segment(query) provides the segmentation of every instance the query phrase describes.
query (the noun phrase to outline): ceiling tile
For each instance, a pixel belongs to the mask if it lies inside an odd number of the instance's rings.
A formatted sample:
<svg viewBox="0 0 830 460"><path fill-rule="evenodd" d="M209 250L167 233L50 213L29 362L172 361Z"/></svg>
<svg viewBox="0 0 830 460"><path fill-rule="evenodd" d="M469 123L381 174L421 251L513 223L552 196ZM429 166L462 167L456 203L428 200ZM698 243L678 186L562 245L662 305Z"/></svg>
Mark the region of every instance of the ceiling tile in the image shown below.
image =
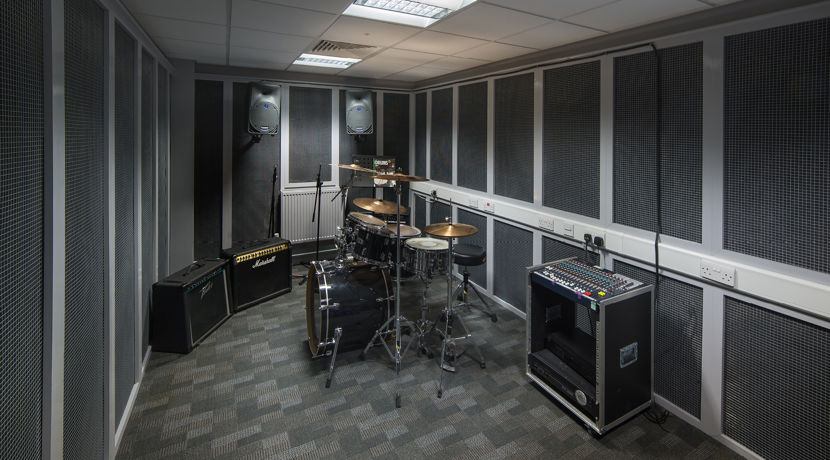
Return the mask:
<svg viewBox="0 0 830 460"><path fill-rule="evenodd" d="M226 64L226 46L209 43L183 40L164 38L158 38L155 40L167 57L192 60L202 63L223 65Z"/></svg>
<svg viewBox="0 0 830 460"><path fill-rule="evenodd" d="M507 36L512 35L543 24L548 21L547 19L508 9L481 3L475 3L434 24L429 30L445 32L487 40L495 40Z"/></svg>
<svg viewBox="0 0 830 460"><path fill-rule="evenodd" d="M655 22L709 8L709 6L696 0L620 0L614 3L585 12L568 18L568 22L595 28L609 32L613 32Z"/></svg>
<svg viewBox="0 0 830 460"><path fill-rule="evenodd" d="M336 16L331 14L246 0L233 0L232 19L232 25L271 32L313 37L320 35L334 20Z"/></svg>
<svg viewBox="0 0 830 460"><path fill-rule="evenodd" d="M136 16L145 31L151 36L212 43L224 45L226 41L227 30L227 26L159 17L141 14Z"/></svg>
<svg viewBox="0 0 830 460"><path fill-rule="evenodd" d="M286 52L257 49L235 46L231 46L230 51L229 64L236 66L253 67L283 70L293 62L299 55L299 53Z"/></svg>
<svg viewBox="0 0 830 460"><path fill-rule="evenodd" d="M316 42L314 38L280 34L234 27L232 27L230 37L230 45L251 48L273 50L278 51L299 52L304 51Z"/></svg>
<svg viewBox="0 0 830 460"><path fill-rule="evenodd" d="M396 45L395 48L400 49L412 50L445 55L451 55L464 50L487 43L485 41L472 38L449 34L428 30L411 37Z"/></svg>
<svg viewBox="0 0 830 460"><path fill-rule="evenodd" d="M400 72L416 66L418 63L411 62L404 60L392 59L377 57L373 57L352 65L341 73L342 75L353 76L377 78L382 78L393 73Z"/></svg>
<svg viewBox="0 0 830 460"><path fill-rule="evenodd" d="M560 19L600 6L610 3L617 0L558 0L554 1L548 0L524 0L520 1L512 0L487 0L490 3L553 19Z"/></svg>
<svg viewBox="0 0 830 460"><path fill-rule="evenodd" d="M344 70L340 68L323 67L317 66L297 65L291 64L286 70L293 72L301 72L310 73L327 74L334 75Z"/></svg>
<svg viewBox="0 0 830 460"><path fill-rule="evenodd" d="M227 24L227 5L226 0L179 0L175 1L165 0L122 0L124 4L133 15L142 14L148 14L158 16L225 25Z"/></svg>
<svg viewBox="0 0 830 460"><path fill-rule="evenodd" d="M428 67L444 69L446 71L456 71L474 67L486 64L490 61L488 61L450 56L451 57L445 57L429 63Z"/></svg>
<svg viewBox="0 0 830 460"><path fill-rule="evenodd" d="M372 57L372 59L379 59L391 61L399 61L407 63L411 63L409 67L435 61L443 56L439 55L414 51L393 49L387 49Z"/></svg>
<svg viewBox="0 0 830 460"><path fill-rule="evenodd" d="M390 75L388 77L395 80L412 81L417 81L429 78L437 77L447 73L447 71L443 69L439 69L426 66L419 66L407 70Z"/></svg>
<svg viewBox="0 0 830 460"><path fill-rule="evenodd" d="M311 0L259 0L264 2L293 7L338 14L342 13L352 2L352 0Z"/></svg>
<svg viewBox="0 0 830 460"><path fill-rule="evenodd" d="M546 49L582 40L603 34L602 32L587 28L558 21L552 21L552 22L530 30L499 40L500 42L537 49Z"/></svg>
<svg viewBox="0 0 830 460"><path fill-rule="evenodd" d="M457 54L456 56L489 61L496 61L521 55L536 51L535 49L499 43L489 43Z"/></svg>
<svg viewBox="0 0 830 460"><path fill-rule="evenodd" d="M334 23L322 36L323 39L357 44L379 46L390 46L417 33L420 29L412 27L381 22L348 16L341 16Z"/></svg>

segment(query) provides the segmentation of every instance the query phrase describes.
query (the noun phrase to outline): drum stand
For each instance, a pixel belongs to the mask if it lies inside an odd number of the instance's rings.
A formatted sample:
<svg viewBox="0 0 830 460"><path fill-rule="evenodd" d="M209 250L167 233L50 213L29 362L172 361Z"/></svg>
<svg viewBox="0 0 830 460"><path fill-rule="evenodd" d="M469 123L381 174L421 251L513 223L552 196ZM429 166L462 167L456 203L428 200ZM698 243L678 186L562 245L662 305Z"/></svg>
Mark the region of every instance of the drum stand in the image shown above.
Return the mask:
<svg viewBox="0 0 830 460"><path fill-rule="evenodd" d="M347 205L348 194L357 173L352 169L350 180L345 185L340 185L340 190L330 201L334 201L339 195L341 199L341 207L343 215L342 218L342 224L341 231L345 231L346 227L346 219L348 214ZM340 235L340 241L337 241L338 237L335 238L338 243L338 247L337 260L345 260L348 251L347 244L347 239L346 235Z"/></svg>
<svg viewBox="0 0 830 460"><path fill-rule="evenodd" d="M400 383L400 371L403 357L407 352L413 341L411 339L407 344L402 353L401 350L401 324L407 325L411 328L417 330L419 335L422 335L417 325L411 322L400 314L400 275L401 257L400 244L401 238L400 229L401 185L400 181L395 181L395 187L397 202L397 228L396 249L397 263L395 263L396 275L395 298L395 314L391 317L377 329L373 337L361 353L360 358L365 359L366 354L370 348L378 342L383 346L394 363L395 367L397 384L397 390L395 396L395 408L401 408ZM389 347L384 338L390 335L394 335L394 353ZM394 330L388 330L388 328L394 321Z"/></svg>
<svg viewBox="0 0 830 460"><path fill-rule="evenodd" d="M330 358L328 369L328 374L325 386L326 388L330 388L334 370L335 362L338 350L339 342L342 335L342 328L338 327L334 329L334 335L333 340L319 344L318 347L325 349L333 345L333 349ZM312 359L325 357L325 352L317 357L313 357Z"/></svg>

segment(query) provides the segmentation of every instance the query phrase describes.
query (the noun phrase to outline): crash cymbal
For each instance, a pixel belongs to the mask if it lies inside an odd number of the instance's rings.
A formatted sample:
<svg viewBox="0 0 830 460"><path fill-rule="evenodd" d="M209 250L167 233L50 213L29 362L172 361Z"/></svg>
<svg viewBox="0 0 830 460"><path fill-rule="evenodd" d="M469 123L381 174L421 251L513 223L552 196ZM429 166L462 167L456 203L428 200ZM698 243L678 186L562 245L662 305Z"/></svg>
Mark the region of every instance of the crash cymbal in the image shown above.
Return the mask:
<svg viewBox="0 0 830 460"><path fill-rule="evenodd" d="M415 176L408 175L400 173L393 173L389 174L379 174L371 176L376 179L381 179L398 181L407 182L412 182L429 181L429 179L423 177Z"/></svg>
<svg viewBox="0 0 830 460"><path fill-rule="evenodd" d="M362 167L356 164L328 164L331 166L335 166L339 168L352 170L356 171L373 173L375 171L374 170Z"/></svg>
<svg viewBox="0 0 830 460"><path fill-rule="evenodd" d="M472 235L478 232L477 228L471 225L459 223L453 223L438 223L427 226L424 230L425 233L434 236L447 238L464 237Z"/></svg>
<svg viewBox="0 0 830 460"><path fill-rule="evenodd" d="M379 200L372 198L355 198L352 202L355 206L368 211L383 214L397 214L397 203L391 201ZM408 210L403 204L400 208L401 214L405 214Z"/></svg>

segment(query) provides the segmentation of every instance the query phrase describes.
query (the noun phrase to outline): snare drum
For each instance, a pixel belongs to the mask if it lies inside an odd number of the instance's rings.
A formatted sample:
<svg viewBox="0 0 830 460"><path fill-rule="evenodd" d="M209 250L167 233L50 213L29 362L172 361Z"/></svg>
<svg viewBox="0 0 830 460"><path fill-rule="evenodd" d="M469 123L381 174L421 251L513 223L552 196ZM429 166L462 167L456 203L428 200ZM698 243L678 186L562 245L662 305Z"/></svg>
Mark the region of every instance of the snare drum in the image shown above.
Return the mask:
<svg viewBox="0 0 830 460"><path fill-rule="evenodd" d="M390 278L387 269L363 263L339 265L332 261L312 262L309 270L306 297L307 329L311 353L314 357L324 354L328 346L333 345L334 330L339 327L343 329L338 349L345 350L361 348L371 340L375 332L390 316L394 297Z"/></svg>
<svg viewBox="0 0 830 460"><path fill-rule="evenodd" d="M385 225L384 221L378 218L367 214L356 212L352 212L348 215L347 220L352 227L351 231L354 255L356 259L363 261L375 263L382 263L386 256L386 249L387 239L383 230Z"/></svg>
<svg viewBox="0 0 830 460"><path fill-rule="evenodd" d="M396 241L395 237L397 234L397 223L391 223L385 226L385 233L387 240L387 255L385 259L393 264L397 262L396 251ZM412 226L401 224L400 226L401 244L401 250L402 258L405 251L405 242L411 238L421 236L421 231L417 228Z"/></svg>
<svg viewBox="0 0 830 460"><path fill-rule="evenodd" d="M406 269L421 276L432 277L433 275L446 274L448 251L448 242L445 240L427 237L422 238L410 238L405 243L406 250L402 252L403 263Z"/></svg>

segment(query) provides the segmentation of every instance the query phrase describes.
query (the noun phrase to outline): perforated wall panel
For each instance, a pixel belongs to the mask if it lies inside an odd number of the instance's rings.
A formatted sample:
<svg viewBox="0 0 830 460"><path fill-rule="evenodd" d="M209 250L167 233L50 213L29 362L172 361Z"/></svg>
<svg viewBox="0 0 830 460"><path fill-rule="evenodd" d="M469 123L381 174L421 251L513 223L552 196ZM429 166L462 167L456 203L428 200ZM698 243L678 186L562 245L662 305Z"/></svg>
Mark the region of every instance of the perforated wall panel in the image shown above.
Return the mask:
<svg viewBox="0 0 830 460"><path fill-rule="evenodd" d="M155 60L145 49L142 53L141 70L141 204L141 226L142 254L141 259L142 281L142 301L141 316L143 320L142 327L142 357L149 344L149 307L152 285L154 281L154 234L155 196L154 192L155 174L155 106L154 102L155 76Z"/></svg>
<svg viewBox="0 0 830 460"><path fill-rule="evenodd" d="M599 219L600 111L600 67L599 60L580 64L546 70L544 74L543 139L543 205Z"/></svg>
<svg viewBox="0 0 830 460"><path fill-rule="evenodd" d="M332 116L332 90L323 88L303 87L293 87L289 88L290 100L289 118L290 122L289 159L289 178L290 183L305 182L315 182L319 169L322 164L321 180L326 181L331 180L331 171L328 165L331 161L331 154L332 138L331 134Z"/></svg>
<svg viewBox="0 0 830 460"><path fill-rule="evenodd" d="M487 81L459 87L458 145L458 160L457 185L486 192L487 181Z"/></svg>
<svg viewBox="0 0 830 460"><path fill-rule="evenodd" d="M451 217L451 209L450 205L444 203L438 202L434 202L431 206L430 222L428 224L440 223L445 222L445 218Z"/></svg>
<svg viewBox="0 0 830 460"><path fill-rule="evenodd" d="M441 182L452 183L452 143L453 121L452 113L453 105L453 88L431 91L432 103L431 112L430 161L430 179Z"/></svg>
<svg viewBox="0 0 830 460"><path fill-rule="evenodd" d="M107 164L105 102L107 60L106 55L105 13L94 0L66 0L64 9L65 31L65 124L65 309L63 451L65 458L104 458L104 402L105 388L104 339L106 262L104 249L106 244L105 201L106 168Z"/></svg>
<svg viewBox="0 0 830 460"><path fill-rule="evenodd" d="M168 237L169 233L168 226L168 207L169 199L168 195L169 139L169 114L168 97L169 77L167 72L162 66L158 64L158 103L157 107L158 111L158 182L157 186L158 194L158 254L157 258L158 266L158 280L166 277L168 273Z"/></svg>
<svg viewBox="0 0 830 460"><path fill-rule="evenodd" d="M496 220L494 230L494 286L493 291L495 295L508 302L521 311L525 311L526 289L527 285L526 274L526 268L532 264L533 233Z"/></svg>
<svg viewBox="0 0 830 460"><path fill-rule="evenodd" d="M724 303L723 415L723 433L764 458L773 459L826 459L830 450L830 390L827 385L830 372L830 331L749 303L726 297Z"/></svg>
<svg viewBox="0 0 830 460"><path fill-rule="evenodd" d="M693 43L660 50L661 121L660 128L662 165L661 169L662 195L662 234L701 243L702 216L702 43ZM657 70L658 60L653 51L614 58L614 222L651 231L657 231L657 159L658 87Z"/></svg>
<svg viewBox="0 0 830 460"><path fill-rule="evenodd" d="M409 131L409 95L397 93L383 93L383 156L394 156L396 160L396 168L411 175L409 146L410 142ZM401 200L402 205L409 207L409 182L403 182ZM384 199L395 198L394 193L388 189L384 189Z"/></svg>
<svg viewBox="0 0 830 460"><path fill-rule="evenodd" d="M530 73L495 80L494 172L495 194L529 202L533 202L533 185L532 174L527 174L533 167L534 110L533 106L534 90L534 75Z"/></svg>
<svg viewBox="0 0 830 460"><path fill-rule="evenodd" d="M701 401L702 319L703 289L672 278L661 276L654 318L655 355L654 360L654 391L693 416L700 419ZM651 284L655 282L654 273L621 261L615 261L614 270L623 275Z"/></svg>
<svg viewBox="0 0 830 460"><path fill-rule="evenodd" d="M415 175L425 177L426 175L426 119L427 93L419 93L415 95Z"/></svg>
<svg viewBox="0 0 830 460"><path fill-rule="evenodd" d="M115 261L115 357L115 410L116 420L120 420L127 403L132 386L135 381L135 351L136 269L135 201L135 167L136 153L135 109L137 105L135 95L135 58L136 44L132 37L117 23L115 33L115 111Z"/></svg>
<svg viewBox="0 0 830 460"><path fill-rule="evenodd" d="M248 131L249 120L250 88L247 83L233 83L232 131L233 141L232 180L232 240L234 245L264 238L268 235L274 167L279 167L280 135L263 135L259 142L252 142L253 137Z"/></svg>
<svg viewBox="0 0 830 460"><path fill-rule="evenodd" d="M43 13L42 2L15 0L0 5L0 90L0 181L3 190L0 205L0 309L0 342L4 349L0 374L0 458L41 458L43 335L43 231L44 169Z"/></svg>
<svg viewBox="0 0 830 460"><path fill-rule="evenodd" d="M415 217L414 222L416 227L423 231L426 225L426 205L424 200L416 196L414 200Z"/></svg>
<svg viewBox="0 0 830 460"><path fill-rule="evenodd" d="M478 229L478 233L471 236L459 239L457 243L476 245L486 250L487 246L487 220L486 216L460 209L458 211L458 222L472 225ZM487 288L486 275L486 263L481 265L468 267L470 274L470 279L478 285ZM463 267L458 267L459 271L463 271Z"/></svg>
<svg viewBox="0 0 830 460"><path fill-rule="evenodd" d="M218 257L221 250L222 214L222 192L223 174L222 170L223 130L223 81L195 80L195 118L194 163L194 255L196 259Z"/></svg>
<svg viewBox="0 0 830 460"><path fill-rule="evenodd" d="M542 237L542 262L545 263L571 257L577 257L584 262L586 257L584 248L559 241L551 238ZM588 262L594 265L599 264L599 259L598 254L588 251Z"/></svg>
<svg viewBox="0 0 830 460"><path fill-rule="evenodd" d="M818 20L726 37L724 61L725 77L724 98L724 217L723 244L725 249L830 274L830 260L827 249L830 245L830 165L830 68L830 17Z"/></svg>

